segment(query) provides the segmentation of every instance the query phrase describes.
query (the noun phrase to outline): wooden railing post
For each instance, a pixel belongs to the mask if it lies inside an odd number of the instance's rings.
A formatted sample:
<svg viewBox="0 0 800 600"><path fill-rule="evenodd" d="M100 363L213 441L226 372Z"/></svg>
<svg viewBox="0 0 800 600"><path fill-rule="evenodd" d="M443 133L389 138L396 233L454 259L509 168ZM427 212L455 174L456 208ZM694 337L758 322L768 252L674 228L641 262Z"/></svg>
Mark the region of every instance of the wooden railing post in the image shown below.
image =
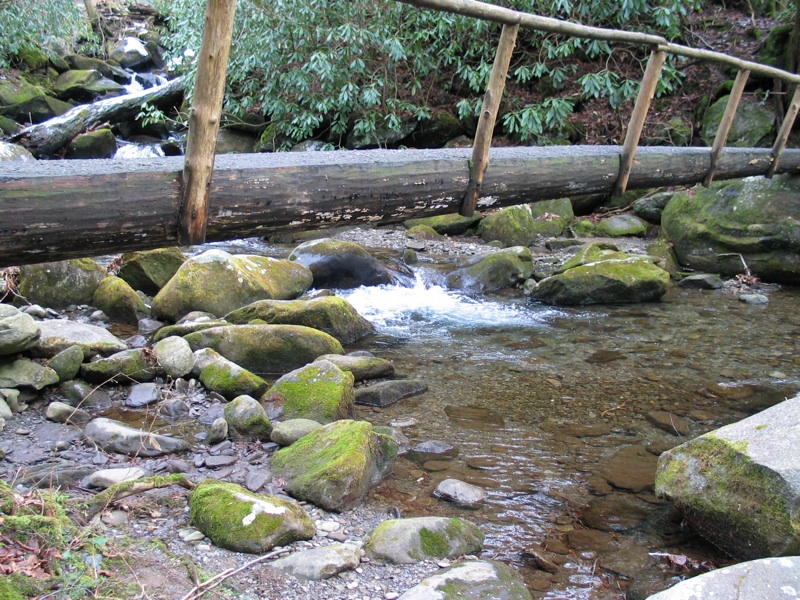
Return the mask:
<svg viewBox="0 0 800 600"><path fill-rule="evenodd" d="M718 128L712 148L709 170L702 184L707 187L711 184L718 162L720 156L725 144L735 116L745 85L751 71L746 70L739 70L735 80L727 103L725 112Z"/></svg>
<svg viewBox="0 0 800 600"><path fill-rule="evenodd" d="M488 163L488 157L497 116L505 85L505 82L519 27L517 24L503 26L487 89L484 98L474 141L472 157L470 167L470 181L461 205L460 214L464 216L470 216L474 214Z"/></svg>
<svg viewBox="0 0 800 600"><path fill-rule="evenodd" d="M193 99L189 117L189 129L183 173L183 195L179 219L178 236L181 244L199 244L205 241L210 186L213 172L216 139L220 123L228 60L232 34L236 0L207 0L203 38L200 52Z"/></svg>
<svg viewBox="0 0 800 600"><path fill-rule="evenodd" d="M625 193L630 175L635 155L648 110L653 99L662 68L666 58L666 52L660 49L656 49L651 52L628 127L620 159L620 170L614 192L615 197Z"/></svg>
<svg viewBox="0 0 800 600"><path fill-rule="evenodd" d="M776 170L796 118L800 109L800 85L797 85L790 105L786 113L771 153L771 162L765 177L772 178Z"/></svg>

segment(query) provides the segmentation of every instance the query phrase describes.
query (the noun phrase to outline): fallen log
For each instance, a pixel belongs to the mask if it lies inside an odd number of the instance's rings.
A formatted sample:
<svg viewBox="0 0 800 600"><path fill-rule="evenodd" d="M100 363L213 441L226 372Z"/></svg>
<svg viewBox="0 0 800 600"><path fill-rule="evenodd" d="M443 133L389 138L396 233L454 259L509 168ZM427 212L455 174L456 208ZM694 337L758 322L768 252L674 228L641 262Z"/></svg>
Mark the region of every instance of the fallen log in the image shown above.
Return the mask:
<svg viewBox="0 0 800 600"><path fill-rule="evenodd" d="M133 117L148 103L155 105L175 97L182 92L185 84L185 78L179 77L161 85L134 93L78 106L57 117L28 127L9 137L8 141L21 144L38 157L52 156L78 135L107 122L116 122Z"/></svg>
<svg viewBox="0 0 800 600"><path fill-rule="evenodd" d="M217 156L210 194L207 242L261 236L275 229L312 229L346 225L395 223L412 218L457 212L469 180L470 149L446 150L386 150L232 155ZM0 267L177 245L183 157L142 160L22 161L0 164ZM597 146L493 148L477 208L483 210L541 200L613 191L619 171L620 147ZM639 148L627 189L694 184L703 181L710 166L710 148ZM720 157L714 179L719 180L765 174L770 165L770 149L728 149ZM800 174L800 150L785 150L778 171Z"/></svg>

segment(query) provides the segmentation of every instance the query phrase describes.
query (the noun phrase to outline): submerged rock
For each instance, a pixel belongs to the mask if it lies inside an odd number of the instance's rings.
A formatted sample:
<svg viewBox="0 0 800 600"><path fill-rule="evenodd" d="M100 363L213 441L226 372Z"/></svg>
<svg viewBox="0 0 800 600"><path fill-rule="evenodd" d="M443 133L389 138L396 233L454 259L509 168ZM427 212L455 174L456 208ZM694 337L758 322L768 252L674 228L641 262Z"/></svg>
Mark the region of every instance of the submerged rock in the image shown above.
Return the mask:
<svg viewBox="0 0 800 600"><path fill-rule="evenodd" d="M296 247L289 256L289 260L305 266L313 272L313 283L315 288L332 288L343 289L392 283L393 278L389 270L373 257L362 247L356 243L328 238L306 242Z"/></svg>
<svg viewBox="0 0 800 600"><path fill-rule="evenodd" d="M399 596L398 600L484 600L488 599L499 600L531 600L532 596L528 590L522 577L516 570L502 562L490 560L466 561L458 563L423 580L417 585Z"/></svg>
<svg viewBox="0 0 800 600"><path fill-rule="evenodd" d="M369 536L365 549L368 557L394 564L412 564L423 560L453 558L460 556L479 553L483 547L484 536L478 527L464 519L441 517L420 517L405 519L394 519L385 521L376 527Z"/></svg>
<svg viewBox="0 0 800 600"><path fill-rule="evenodd" d="M255 494L235 484L208 479L198 484L189 496L190 514L191 523L211 539L215 545L239 552L261 553L279 545L287 545L293 542L312 538L316 530L313 522L302 506L293 500Z"/></svg>
<svg viewBox="0 0 800 600"><path fill-rule="evenodd" d="M662 454L659 459L656 477L656 492L671 499L684 512L686 521L706 538L732 556L745 560L769 556L798 554L800 549L800 455L797 451L800 441L797 425L800 420L800 395L743 420L708 433Z"/></svg>
<svg viewBox="0 0 800 600"><path fill-rule="evenodd" d="M480 487L453 478L449 478L440 482L433 493L434 496L463 508L477 508L484 500L486 496L486 492Z"/></svg>

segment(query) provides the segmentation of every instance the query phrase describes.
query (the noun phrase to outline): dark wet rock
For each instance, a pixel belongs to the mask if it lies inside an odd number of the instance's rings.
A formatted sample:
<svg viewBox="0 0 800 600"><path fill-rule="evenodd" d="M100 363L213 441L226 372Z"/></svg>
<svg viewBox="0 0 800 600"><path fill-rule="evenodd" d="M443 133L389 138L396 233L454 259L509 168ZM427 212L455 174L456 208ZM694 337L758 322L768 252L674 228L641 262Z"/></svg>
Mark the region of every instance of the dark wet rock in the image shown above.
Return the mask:
<svg viewBox="0 0 800 600"><path fill-rule="evenodd" d="M146 64L150 61L150 55L144 42L138 38L129 36L119 41L109 52L109 57L124 68L131 68Z"/></svg>
<svg viewBox="0 0 800 600"><path fill-rule="evenodd" d="M163 327L164 323L160 321L150 318L143 318L138 321L137 327L140 334L145 335L150 335L154 333Z"/></svg>
<svg viewBox="0 0 800 600"><path fill-rule="evenodd" d="M391 381L384 381L373 384L367 387L359 388L355 391L355 403L361 405L384 407L395 403L405 398L420 394L424 392L428 389L426 384L420 381L414 380L393 380Z"/></svg>
<svg viewBox="0 0 800 600"><path fill-rule="evenodd" d="M70 305L91 304L95 290L107 274L106 270L91 259L86 258L22 266L20 272L19 293L30 302L56 309L63 309Z"/></svg>
<svg viewBox="0 0 800 600"><path fill-rule="evenodd" d="M800 584L800 557L793 557L766 558L737 564L712 571L681 582L670 588L650 597L649 600L705 600L709 598L776 598L787 598L796 597Z"/></svg>
<svg viewBox="0 0 800 600"><path fill-rule="evenodd" d="M329 353L343 353L343 348L337 340L327 334L307 327L291 325L232 325L225 327L217 327L189 334L185 338L194 350L201 348L210 348L242 367L258 374L286 373L310 363L318 356Z"/></svg>
<svg viewBox="0 0 800 600"><path fill-rule="evenodd" d="M272 425L264 409L255 398L247 395L242 395L235 398L224 407L225 418L228 424L230 433L234 436L240 438L269 441L272 430Z"/></svg>
<svg viewBox="0 0 800 600"><path fill-rule="evenodd" d="M658 428L667 432L673 435L682 436L687 436L691 433L690 422L684 418L667 411L649 411L646 415L646 420Z"/></svg>
<svg viewBox="0 0 800 600"><path fill-rule="evenodd" d="M797 513L800 496L800 454L796 451L800 441L796 425L800 420L800 395L752 416L694 439L660 455L656 480L656 492L660 495L669 497L684 513L686 522L717 546L736 558L745 559L798 553L800 547L800 534L797 524Z"/></svg>
<svg viewBox="0 0 800 600"><path fill-rule="evenodd" d="M118 95L124 92L123 86L112 80L105 78L100 72L93 70L82 70L72 69L60 74L53 84L53 90L62 101L89 102L103 95Z"/></svg>
<svg viewBox="0 0 800 600"><path fill-rule="evenodd" d="M159 409L160 416L173 419L180 417L186 416L190 413L190 408L187 402L178 398L163 401Z"/></svg>
<svg viewBox="0 0 800 600"><path fill-rule="evenodd" d="M63 319L52 319L39 322L41 336L36 350L39 355L47 357L52 357L62 351L75 345L80 346L86 358L96 355L107 355L127 349L127 345L105 329L97 326Z"/></svg>
<svg viewBox="0 0 800 600"><path fill-rule="evenodd" d="M593 529L609 532L622 532L637 528L644 522L648 514L647 509L640 505L640 503L621 496L609 496L592 499L583 511L582 520L587 526Z"/></svg>
<svg viewBox="0 0 800 600"><path fill-rule="evenodd" d="M117 140L114 134L110 128L105 127L96 130L90 131L80 134L71 140L66 146L64 156L68 159L109 159L113 158L117 151Z"/></svg>
<svg viewBox="0 0 800 600"><path fill-rule="evenodd" d="M465 555L479 553L483 546L484 536L478 527L464 519L440 517L419 517L404 519L391 519L383 522L370 533L365 549L368 557L394 564L412 564L424 560L450 558Z"/></svg>
<svg viewBox="0 0 800 600"><path fill-rule="evenodd" d="M652 224L658 225L660 223L663 210L674 194L671 192L663 192L645 196L634 201L632 205L632 210L636 216Z"/></svg>
<svg viewBox="0 0 800 600"><path fill-rule="evenodd" d="M483 293L492 292L519 284L530 278L533 274L533 260L530 250L523 246L514 246L494 253L478 260L475 264L452 271L445 279L447 287L473 293Z"/></svg>
<svg viewBox="0 0 800 600"><path fill-rule="evenodd" d="M142 300L129 284L118 277L110 276L101 281L94 293L92 304L103 311L112 321L126 324L137 325L140 319L150 313Z"/></svg>
<svg viewBox="0 0 800 600"><path fill-rule="evenodd" d="M679 281L679 286L684 288L695 289L701 289L710 290L721 289L724 285L722 280L717 275L701 273L687 276Z"/></svg>
<svg viewBox="0 0 800 600"><path fill-rule="evenodd" d="M0 388L14 388L29 387L36 390L40 390L47 386L55 384L59 381L57 373L53 369L39 364L28 359L21 358L16 360L4 362L0 362Z"/></svg>
<svg viewBox="0 0 800 600"><path fill-rule="evenodd" d="M83 350L80 346L76 345L65 349L57 354L47 362L47 366L56 372L61 382L67 381L75 378L79 372L84 359L84 354Z"/></svg>
<svg viewBox="0 0 800 600"><path fill-rule="evenodd" d="M142 383L131 386L123 405L133 408L142 408L156 403L161 400L162 390L160 385L153 383Z"/></svg>
<svg viewBox="0 0 800 600"><path fill-rule="evenodd" d="M8 304L0 304L0 356L16 354L37 346L40 334L39 327L31 316Z"/></svg>
<svg viewBox="0 0 800 600"><path fill-rule="evenodd" d="M538 569L550 573L556 573L561 569L558 563L564 561L556 553L547 550L543 547L538 545L532 545L527 547L520 553L525 562L534 566Z"/></svg>
<svg viewBox="0 0 800 600"><path fill-rule="evenodd" d="M567 533L567 542L572 549L578 552L582 552L587 551L599 554L609 553L617 550L620 546L615 535L606 531L591 529L575 529Z"/></svg>
<svg viewBox="0 0 800 600"><path fill-rule="evenodd" d="M298 499L309 501L326 510L339 512L353 507L365 497L371 486L375 485L388 475L394 465L397 455L397 444L391 437L375 432L371 424L363 421L342 420L322 427L305 436L290 446L280 450L273 455L270 466L274 474L287 482L286 491Z"/></svg>
<svg viewBox="0 0 800 600"><path fill-rule="evenodd" d="M93 385L81 380L71 380L61 384L58 389L58 392L71 406L90 407L94 409L102 409L107 408L112 404L112 400L108 392L97 386Z"/></svg>
<svg viewBox="0 0 800 600"><path fill-rule="evenodd" d="M769 303L769 299L766 295L762 294L753 293L751 294L740 294L738 298L740 302L747 304L754 305L766 305Z"/></svg>
<svg viewBox="0 0 800 600"><path fill-rule="evenodd" d="M618 214L601 220L597 225L595 229L595 235L601 237L642 237L646 234L647 228L647 223L641 219L633 215L625 214Z"/></svg>
<svg viewBox="0 0 800 600"><path fill-rule="evenodd" d="M122 254L122 263L118 272L118 277L126 281L132 288L153 296L157 294L160 290L175 274L187 258L179 248L165 248L146 251Z"/></svg>
<svg viewBox="0 0 800 600"><path fill-rule="evenodd" d="M192 370L194 366L195 360L192 350L187 341L181 337L171 336L162 339L153 345L152 350L155 355L159 365L167 375L175 379L189 374Z"/></svg>
<svg viewBox="0 0 800 600"><path fill-rule="evenodd" d="M148 457L184 451L190 447L186 441L177 438L156 434L149 431L136 429L107 418L98 418L91 421L84 430L84 434L89 441L96 444L105 451L114 452L131 456L144 456Z"/></svg>
<svg viewBox="0 0 800 600"><path fill-rule="evenodd" d="M163 373L157 363L146 349L129 349L89 363L84 363L81 367L81 378L94 383L125 382L133 381L144 382L152 381L157 376Z"/></svg>
<svg viewBox="0 0 800 600"><path fill-rule="evenodd" d="M217 469L230 466L234 464L238 461L238 457L234 455L214 455L204 458L204 466L211 469Z"/></svg>
<svg viewBox="0 0 800 600"><path fill-rule="evenodd" d="M352 373L356 382L364 380L386 377L392 377L395 371L394 366L390 361L370 355L364 356L353 353L347 355L329 354L318 357L317 360L326 360L331 362L343 371L348 371Z"/></svg>
<svg viewBox="0 0 800 600"><path fill-rule="evenodd" d="M356 545L335 543L323 547L300 551L278 559L270 563L270 568L275 568L300 579L309 580L316 580L327 579L341 572L355 569L360 564L361 550Z"/></svg>
<svg viewBox="0 0 800 600"><path fill-rule="evenodd" d="M303 243L293 250L289 259L310 269L313 275L314 287L343 289L392 283L393 279L390 271L358 244L329 238L324 238Z"/></svg>
<svg viewBox="0 0 800 600"><path fill-rule="evenodd" d="M526 586L526 582L516 570L502 562L490 560L471 560L458 563L423 580L417 585L400 596L397 600L419 600L423 599L454 600L481 600L487 598L507 600L530 600L532 597Z"/></svg>
<svg viewBox="0 0 800 600"><path fill-rule="evenodd" d="M46 418L52 421L60 423L65 423L75 425L84 425L90 421L91 417L89 413L81 409L72 407L68 404L57 401L49 403L46 413Z"/></svg>
<svg viewBox="0 0 800 600"><path fill-rule="evenodd" d="M328 296L305 300L301 299L288 301L274 300L260 300L226 315L224 319L233 324L244 324L257 320L270 324L301 325L325 332L345 344L352 343L374 332L374 327L365 319L359 315L346 299L334 296Z"/></svg>
<svg viewBox="0 0 800 600"><path fill-rule="evenodd" d="M505 428L505 422L501 415L493 411L481 407L449 405L445 407L445 413L451 422L456 426L487 431L493 431L499 428Z"/></svg>
<svg viewBox="0 0 800 600"><path fill-rule="evenodd" d="M615 453L606 463L601 474L610 484L616 487L637 492L652 490L654 485L655 472L658 459L646 450L645 446L630 446Z"/></svg>
<svg viewBox="0 0 800 600"><path fill-rule="evenodd" d="M175 274L158 293L153 300L152 311L155 317L176 321L192 310L206 311L219 317L261 299L292 299L303 293L312 283L312 272L295 262L254 255L232 255L219 249L207 251L184 262Z"/></svg>
<svg viewBox="0 0 800 600"><path fill-rule="evenodd" d="M800 209L796 201L800 182L800 178L778 177L773 179L753 178L738 181L715 183L708 189L699 188L690 195L682 192L675 195L665 209L662 219L662 231L671 243L681 264L699 271L734 276L745 272L744 261L753 274L765 281L796 283L800 280Z"/></svg>
<svg viewBox="0 0 800 600"><path fill-rule="evenodd" d="M235 484L208 479L199 484L189 495L191 523L211 539L215 545L239 552L262 553L278 545L287 545L294 541L310 539L315 533L314 523L304 509L293 500L254 494Z"/></svg>
<svg viewBox="0 0 800 600"><path fill-rule="evenodd" d="M585 359L587 363L602 364L619 360L622 360L626 358L625 354L614 350L599 350L594 352Z"/></svg>
<svg viewBox="0 0 800 600"><path fill-rule="evenodd" d="M65 488L81 480L94 472L95 467L65 461L59 462L24 466L19 473L18 482L24 485L42 488Z"/></svg>
<svg viewBox="0 0 800 600"><path fill-rule="evenodd" d="M486 497L486 493L482 488L456 479L448 478L439 483L433 493L434 496L463 508L477 509L482 504Z"/></svg>
<svg viewBox="0 0 800 600"><path fill-rule="evenodd" d="M625 600L648 600L652 595L667 589L681 581L679 576L654 569L645 569L632 576L630 583L626 591Z"/></svg>
<svg viewBox="0 0 800 600"><path fill-rule="evenodd" d="M444 441L429 440L424 442L414 445L409 452L409 458L418 462L423 463L432 460L452 459L460 453L458 448Z"/></svg>
<svg viewBox="0 0 800 600"><path fill-rule="evenodd" d="M306 435L314 431L323 425L316 421L309 419L299 418L297 419L291 419L274 424L273 430L271 436L271 440L281 446L289 446Z"/></svg>

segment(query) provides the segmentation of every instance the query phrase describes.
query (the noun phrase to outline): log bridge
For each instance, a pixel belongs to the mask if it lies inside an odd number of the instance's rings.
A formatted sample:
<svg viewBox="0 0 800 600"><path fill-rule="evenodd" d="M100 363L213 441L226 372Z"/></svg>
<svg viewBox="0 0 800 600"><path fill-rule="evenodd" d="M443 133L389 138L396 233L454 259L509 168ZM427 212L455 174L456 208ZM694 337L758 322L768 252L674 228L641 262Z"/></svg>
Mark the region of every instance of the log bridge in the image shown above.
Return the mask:
<svg viewBox="0 0 800 600"><path fill-rule="evenodd" d="M381 224L454 212L470 215L475 211L549 199L590 194L620 194L627 190L679 185L708 184L713 180L800 172L800 150L785 147L800 105L800 75L713 52L672 44L660 36L588 27L469 0L398 0L418 7L453 12L502 24L503 28L472 149L434 150L383 150L214 156L213 149L221 107L221 92L194 95L186 157L141 160L39 161L0 163L0 267L177 245L259 236L278 228L310 229L360 223ZM622 147L598 146L491 148L492 134L518 27L593 39L646 45L652 50ZM637 147L665 57L668 53L722 63L739 69L713 148ZM724 148L746 80L751 71L795 85L795 92L772 148ZM218 33L204 36L196 88L207 90L224 82L235 0L207 0L206 30ZM35 138L35 125L15 136L24 142Z"/></svg>

